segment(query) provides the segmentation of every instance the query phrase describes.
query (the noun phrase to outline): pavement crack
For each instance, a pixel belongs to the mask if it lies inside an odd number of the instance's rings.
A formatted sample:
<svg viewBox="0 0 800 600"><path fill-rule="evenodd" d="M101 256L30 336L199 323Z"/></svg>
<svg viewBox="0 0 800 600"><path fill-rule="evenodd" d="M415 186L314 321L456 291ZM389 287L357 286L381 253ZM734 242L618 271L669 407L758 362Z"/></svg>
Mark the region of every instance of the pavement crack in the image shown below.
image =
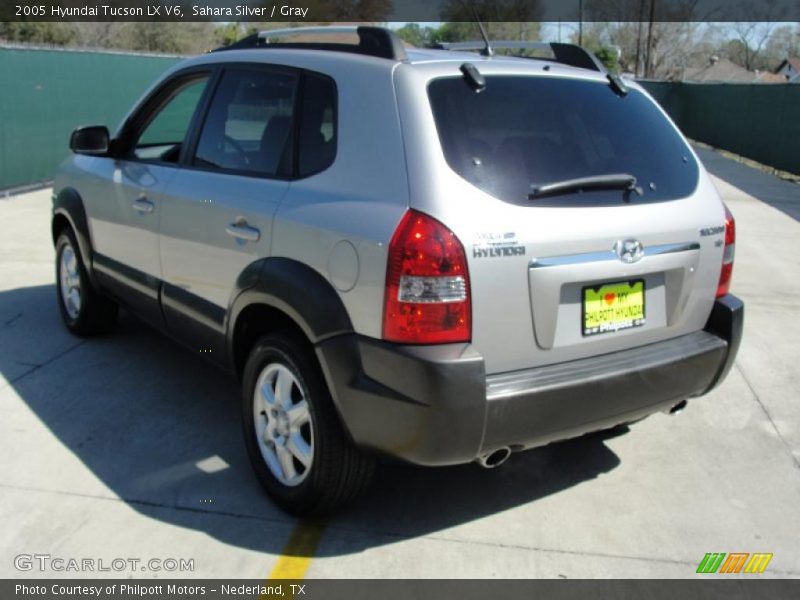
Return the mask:
<svg viewBox="0 0 800 600"><path fill-rule="evenodd" d="M23 313L19 313L14 316L8 320L4 322L4 326L8 326L18 319L23 316Z"/></svg>
<svg viewBox="0 0 800 600"><path fill-rule="evenodd" d="M22 361L15 360L14 362L19 365L36 368L40 368L42 365L38 363L30 363Z"/></svg>
<svg viewBox="0 0 800 600"><path fill-rule="evenodd" d="M27 365L33 367L24 373L8 381L8 385L12 385L16 383L42 368L47 366L55 362L59 359L65 356L85 343L88 340L81 340L63 351L51 357L41 364L35 364Z"/></svg>
<svg viewBox="0 0 800 600"><path fill-rule="evenodd" d="M794 453L790 444L782 434L767 408L760 398L738 361L735 361L734 364L736 368L741 375L747 386L753 395L757 403L766 416L772 427L785 448L789 456L792 460L797 468L800 468L800 460Z"/></svg>

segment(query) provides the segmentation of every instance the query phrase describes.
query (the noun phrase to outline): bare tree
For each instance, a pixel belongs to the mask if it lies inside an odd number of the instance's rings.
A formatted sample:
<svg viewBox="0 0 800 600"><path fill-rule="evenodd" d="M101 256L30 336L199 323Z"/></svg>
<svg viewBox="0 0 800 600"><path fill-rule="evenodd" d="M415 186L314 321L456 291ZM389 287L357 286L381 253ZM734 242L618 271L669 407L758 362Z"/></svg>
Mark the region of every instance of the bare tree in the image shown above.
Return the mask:
<svg viewBox="0 0 800 600"><path fill-rule="evenodd" d="M736 22L732 24L733 38L733 44L729 44L728 58L738 64L749 70L764 67L760 58L762 52L775 26L775 22L763 21L756 22Z"/></svg>
<svg viewBox="0 0 800 600"><path fill-rule="evenodd" d="M521 25L530 25L541 20L542 12L538 0L444 0L441 4L440 19L444 21L459 22L474 22L476 14L482 21L504 22L508 24L513 22Z"/></svg>
<svg viewBox="0 0 800 600"><path fill-rule="evenodd" d="M620 70L649 78L668 79L681 78L686 67L695 64L701 55L704 62L710 52L701 33L703 25L695 22L665 22L643 23L639 21L625 21L621 22L591 22L585 26L583 36L583 45L595 51L602 46L614 46L620 49ZM574 34L571 40L578 41ZM649 49L644 48L649 40Z"/></svg>
<svg viewBox="0 0 800 600"><path fill-rule="evenodd" d="M357 15L359 19L365 22L384 22L389 17L393 7L392 0L305 0L305 2L296 3L310 9L310 14L319 15L324 19L338 22L352 19ZM263 1L261 5L271 6L272 2Z"/></svg>
<svg viewBox="0 0 800 600"><path fill-rule="evenodd" d="M77 44L81 46L103 48L116 47L119 41L119 37L125 26L123 23L115 22L75 22L73 25L75 29L77 38Z"/></svg>
<svg viewBox="0 0 800 600"><path fill-rule="evenodd" d="M696 43L699 25L698 0L672 0L668 2L656 0L585 0L585 17L591 21L584 36L585 45L599 35L601 42L616 46L621 50L620 65L623 70L652 78L673 78L685 68L687 52L691 53Z"/></svg>
<svg viewBox="0 0 800 600"><path fill-rule="evenodd" d="M731 21L729 37L732 41L721 49L730 60L749 70L766 67L766 61L761 58L762 53L785 9L778 0L762 0L758 3L742 1L732 6L727 20Z"/></svg>
<svg viewBox="0 0 800 600"><path fill-rule="evenodd" d="M786 24L777 27L772 33L766 43L761 57L762 61L768 69L773 70L786 58L800 56L800 23L794 26Z"/></svg>

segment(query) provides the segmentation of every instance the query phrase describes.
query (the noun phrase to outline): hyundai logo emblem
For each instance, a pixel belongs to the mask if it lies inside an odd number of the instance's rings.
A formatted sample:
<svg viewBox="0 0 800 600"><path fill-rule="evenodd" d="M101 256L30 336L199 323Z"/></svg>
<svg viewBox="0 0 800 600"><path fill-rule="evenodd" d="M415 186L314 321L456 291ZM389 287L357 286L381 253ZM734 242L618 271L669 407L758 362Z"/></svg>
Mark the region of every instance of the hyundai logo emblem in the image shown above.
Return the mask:
<svg viewBox="0 0 800 600"><path fill-rule="evenodd" d="M622 262L627 263L634 263L640 260L644 254L644 250L643 246L639 240L629 238L627 239L618 240L612 248Z"/></svg>

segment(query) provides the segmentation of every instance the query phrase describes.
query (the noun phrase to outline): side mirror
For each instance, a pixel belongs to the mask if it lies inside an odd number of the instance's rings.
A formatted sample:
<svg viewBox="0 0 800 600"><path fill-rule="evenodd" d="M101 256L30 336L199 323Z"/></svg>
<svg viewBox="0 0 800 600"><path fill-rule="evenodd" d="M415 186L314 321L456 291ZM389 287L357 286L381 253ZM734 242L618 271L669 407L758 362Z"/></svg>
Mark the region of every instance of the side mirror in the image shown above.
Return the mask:
<svg viewBox="0 0 800 600"><path fill-rule="evenodd" d="M107 155L110 147L110 136L107 127L103 126L89 126L78 128L72 132L70 140L70 150L77 154L81 154L99 156Z"/></svg>

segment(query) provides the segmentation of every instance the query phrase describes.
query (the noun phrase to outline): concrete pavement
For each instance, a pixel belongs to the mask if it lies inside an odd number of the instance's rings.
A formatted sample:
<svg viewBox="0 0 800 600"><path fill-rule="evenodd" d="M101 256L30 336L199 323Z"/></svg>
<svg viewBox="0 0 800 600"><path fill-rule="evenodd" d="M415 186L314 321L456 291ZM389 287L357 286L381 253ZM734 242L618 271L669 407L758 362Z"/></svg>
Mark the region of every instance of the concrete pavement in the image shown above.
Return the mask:
<svg viewBox="0 0 800 600"><path fill-rule="evenodd" d="M738 221L733 291L747 302L745 338L736 365L723 386L674 417L657 414L615 437L594 435L513 456L504 467L490 472L471 466L431 470L396 465L382 468L371 491L359 504L328 519L306 577L691 577L706 552L774 552L765 576L800 577L800 368L798 361L800 277L800 188L700 149ZM91 341L74 339L62 328L55 304L53 250L49 235L49 189L0 200L0 488L0 577L82 575L75 573L17 571L12 563L18 554L46 553L66 558L194 559L194 572L130 572L98 574L122 576L266 577L276 564L298 522L273 508L252 476L240 438L236 386L194 355L124 315L115 335Z"/></svg>

